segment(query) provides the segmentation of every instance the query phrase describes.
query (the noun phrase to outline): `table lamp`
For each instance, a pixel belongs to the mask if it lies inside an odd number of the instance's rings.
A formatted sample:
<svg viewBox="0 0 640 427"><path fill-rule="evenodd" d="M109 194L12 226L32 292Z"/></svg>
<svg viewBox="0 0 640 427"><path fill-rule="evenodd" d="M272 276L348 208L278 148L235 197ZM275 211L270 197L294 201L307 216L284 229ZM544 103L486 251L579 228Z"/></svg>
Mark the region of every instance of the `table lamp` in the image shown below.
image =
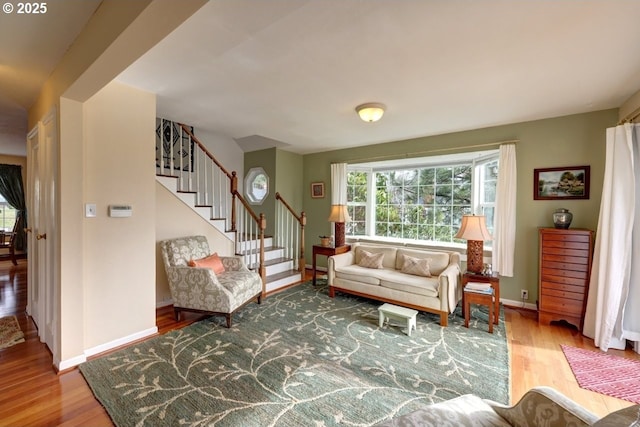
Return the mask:
<svg viewBox="0 0 640 427"><path fill-rule="evenodd" d="M351 220L347 210L347 205L331 205L331 213L327 221L334 222L335 226L335 247L345 246L345 223Z"/></svg>
<svg viewBox="0 0 640 427"><path fill-rule="evenodd" d="M486 223L485 216L481 215L464 215L461 226L455 238L463 239L467 239L467 271L475 273L482 273L483 269L483 241L493 239L486 227Z"/></svg>

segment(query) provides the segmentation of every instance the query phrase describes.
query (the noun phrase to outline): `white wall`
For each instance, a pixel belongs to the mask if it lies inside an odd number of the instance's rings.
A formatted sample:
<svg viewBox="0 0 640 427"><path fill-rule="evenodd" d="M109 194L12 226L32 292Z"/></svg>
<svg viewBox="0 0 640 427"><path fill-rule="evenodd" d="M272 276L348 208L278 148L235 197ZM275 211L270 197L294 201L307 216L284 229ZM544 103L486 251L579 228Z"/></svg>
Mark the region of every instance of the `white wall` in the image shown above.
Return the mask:
<svg viewBox="0 0 640 427"><path fill-rule="evenodd" d="M156 329L155 314L155 168L154 164L156 103L154 94L141 91L113 81L83 104L84 128L84 192L83 203L95 203L97 207L97 218L83 218L84 290L84 350ZM107 207L112 204L124 204L133 206L133 216L126 218L110 218Z"/></svg>
<svg viewBox="0 0 640 427"><path fill-rule="evenodd" d="M211 131L195 128L195 135L207 148L214 156L229 172L236 171L238 178L238 191L242 192L242 185L244 177L244 153L233 138L222 135Z"/></svg>
<svg viewBox="0 0 640 427"><path fill-rule="evenodd" d="M234 250L233 243L169 191L157 182L155 187L156 197L156 238L158 242L165 239L195 235L203 235L207 237L210 249L222 255L232 255ZM170 304L171 297L159 245L156 244L156 301L158 306Z"/></svg>

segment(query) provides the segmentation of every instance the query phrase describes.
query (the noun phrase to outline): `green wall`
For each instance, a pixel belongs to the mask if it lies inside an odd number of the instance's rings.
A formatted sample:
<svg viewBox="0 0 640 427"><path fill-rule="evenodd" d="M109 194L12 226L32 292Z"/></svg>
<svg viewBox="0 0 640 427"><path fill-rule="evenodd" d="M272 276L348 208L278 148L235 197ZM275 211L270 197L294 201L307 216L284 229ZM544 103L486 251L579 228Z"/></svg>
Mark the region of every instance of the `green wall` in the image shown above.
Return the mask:
<svg viewBox="0 0 640 427"><path fill-rule="evenodd" d="M303 177L303 159L302 155L280 150L276 150L276 190L295 211L299 214L303 209L303 189L302 185Z"/></svg>
<svg viewBox="0 0 640 427"><path fill-rule="evenodd" d="M261 205L252 205L256 213L264 213L267 219L266 235L274 235L274 224L276 200L274 195L278 192L289 204L299 214L303 207L302 189L303 171L303 159L301 155L280 150L273 148L245 153L244 158L244 164L245 176L252 167L262 167L269 178L269 193ZM243 187L242 192L246 199L246 194Z"/></svg>
<svg viewBox="0 0 640 427"><path fill-rule="evenodd" d="M330 210L330 164L341 162L354 163L392 158L423 156L425 151L460 149L446 152L465 151L488 148L480 147L471 149L466 147L510 140L518 140L516 145L518 177L515 265L513 278L501 278L501 296L506 299L519 300L520 289L527 289L530 293L528 303L536 303L538 292L538 227L553 227L552 216L554 210L561 207L568 208L574 215L571 227L595 229L597 225L603 180L605 157L605 131L607 127L615 126L618 119L618 109L602 111L507 125L462 132L312 154L304 155L303 204L308 219L305 246L309 248L318 242L318 235L331 234L330 224L326 221ZM540 168L591 165L590 199L570 201L533 201L533 169ZM314 200L310 195L311 182L325 182L326 197ZM306 262L311 265L311 253L307 250ZM319 259L318 264L324 263L325 259Z"/></svg>
<svg viewBox="0 0 640 427"><path fill-rule="evenodd" d="M246 176L251 168L258 167L262 167L269 178L269 189L268 194L261 204L251 205L257 214L263 213L267 219L265 234L269 235L273 235L274 231L273 226L273 219L275 216L275 197L276 167L276 148L268 149L245 153L244 158L244 169L245 177L244 181L246 181ZM245 189L243 187L241 191L245 199L247 198Z"/></svg>

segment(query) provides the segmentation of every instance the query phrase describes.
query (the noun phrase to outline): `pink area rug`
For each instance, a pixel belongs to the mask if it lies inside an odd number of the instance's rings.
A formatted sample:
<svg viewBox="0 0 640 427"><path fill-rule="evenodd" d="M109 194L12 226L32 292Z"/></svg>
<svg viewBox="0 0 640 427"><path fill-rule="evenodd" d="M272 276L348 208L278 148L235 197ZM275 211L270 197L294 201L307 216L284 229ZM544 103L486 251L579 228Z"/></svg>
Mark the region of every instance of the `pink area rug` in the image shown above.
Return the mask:
<svg viewBox="0 0 640 427"><path fill-rule="evenodd" d="M603 352L597 352L580 349L564 345L560 345L581 388L589 390L635 403L640 405L640 361L607 354Z"/></svg>

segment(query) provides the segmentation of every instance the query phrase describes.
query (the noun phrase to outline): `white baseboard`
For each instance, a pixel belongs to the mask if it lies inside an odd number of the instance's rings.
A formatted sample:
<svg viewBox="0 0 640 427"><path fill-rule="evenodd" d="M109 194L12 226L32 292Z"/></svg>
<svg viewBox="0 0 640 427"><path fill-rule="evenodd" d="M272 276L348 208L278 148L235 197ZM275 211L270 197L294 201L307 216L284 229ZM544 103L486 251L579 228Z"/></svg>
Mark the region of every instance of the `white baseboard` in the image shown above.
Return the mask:
<svg viewBox="0 0 640 427"><path fill-rule="evenodd" d="M523 308L535 311L537 311L537 305L534 303L524 303L520 300L512 300L501 298L500 300L502 304L507 306L519 308Z"/></svg>
<svg viewBox="0 0 640 427"><path fill-rule="evenodd" d="M149 337L158 333L158 329L156 326L109 342L85 350L83 355L81 355L64 360L56 364L58 371L62 371L77 366L82 363L86 362L89 357L117 348L138 340Z"/></svg>
<svg viewBox="0 0 640 427"><path fill-rule="evenodd" d="M173 304L173 300L172 299L168 299L168 300L161 301L157 301L156 304L156 308L160 308L168 306Z"/></svg>
<svg viewBox="0 0 640 427"><path fill-rule="evenodd" d="M327 271L327 267L325 267L317 266L316 269L317 272L321 272L326 273ZM305 264L305 268L309 270L312 270L313 266L309 264Z"/></svg>
<svg viewBox="0 0 640 427"><path fill-rule="evenodd" d="M54 365L59 373L66 370L77 366L87 361L86 355L81 355L62 361L54 361Z"/></svg>
<svg viewBox="0 0 640 427"><path fill-rule="evenodd" d="M88 349L84 351L86 357L90 357L113 349L130 343L153 335L157 334L159 329L155 326L146 330L135 333L92 348Z"/></svg>

